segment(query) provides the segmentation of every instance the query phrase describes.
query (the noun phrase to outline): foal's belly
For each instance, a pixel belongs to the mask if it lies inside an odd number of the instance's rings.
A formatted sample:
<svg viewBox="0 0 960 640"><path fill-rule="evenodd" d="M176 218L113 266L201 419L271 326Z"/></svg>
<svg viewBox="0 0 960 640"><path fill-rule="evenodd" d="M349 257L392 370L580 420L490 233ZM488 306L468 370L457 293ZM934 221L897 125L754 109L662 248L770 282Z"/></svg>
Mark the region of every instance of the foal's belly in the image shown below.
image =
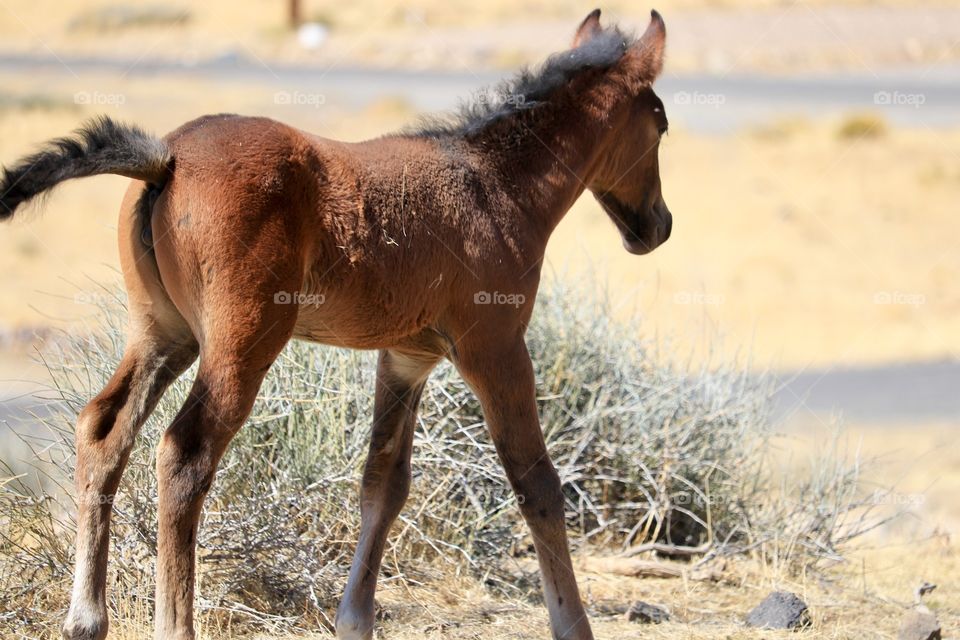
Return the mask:
<svg viewBox="0 0 960 640"><path fill-rule="evenodd" d="M361 298L339 301L333 300L331 295L320 298L302 298L298 305L298 319L294 329L294 338L335 346L359 349L381 349L395 346L423 332L434 319L426 310L411 304L371 304Z"/></svg>

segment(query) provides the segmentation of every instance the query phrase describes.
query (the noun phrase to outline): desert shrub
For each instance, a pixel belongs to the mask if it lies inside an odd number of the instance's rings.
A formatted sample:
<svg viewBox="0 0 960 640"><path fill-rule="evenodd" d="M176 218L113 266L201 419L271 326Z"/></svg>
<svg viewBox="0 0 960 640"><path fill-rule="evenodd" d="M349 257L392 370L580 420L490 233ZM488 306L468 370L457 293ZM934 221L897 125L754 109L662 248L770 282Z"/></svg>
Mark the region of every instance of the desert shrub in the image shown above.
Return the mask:
<svg viewBox="0 0 960 640"><path fill-rule="evenodd" d="M880 138L888 132L888 124L882 115L871 113L858 113L845 116L838 126L836 134L840 140L854 140Z"/></svg>
<svg viewBox="0 0 960 640"><path fill-rule="evenodd" d="M765 465L769 436L770 381L726 366L689 371L636 337L636 327L615 321L605 300L552 286L542 293L527 339L536 364L541 415L549 448L562 479L573 546L635 551L653 544L662 552L736 553L761 550L798 565L837 551L835 543L858 530L844 519L856 508L857 475L839 467L801 487L774 486ZM359 530L358 483L366 449L373 402L375 355L293 342L285 349L264 384L252 416L226 454L206 504L199 541L200 607L210 615L227 615L233 629L314 625L331 619ZM424 397L415 441L413 493L393 532L383 568L386 576L419 580L438 570L472 572L497 589L522 590L511 560L531 553L531 545L486 433L478 403L452 367L444 364L435 371ZM68 492L13 478L0 490L0 597L13 604L7 617L22 629L56 623L65 604L71 567L72 509ZM151 601L156 535L155 444L185 398L192 375L186 374L171 388L142 432L116 499L111 555L111 598ZM40 418L44 428L31 436L47 466L69 477L72 469L72 424L83 404L105 383L122 353L122 308L106 305L102 330L83 337L66 336L48 359L60 412Z"/></svg>
<svg viewBox="0 0 960 640"><path fill-rule="evenodd" d="M187 8L169 6L165 4L151 4L140 6L131 6L118 4L98 7L84 11L72 18L68 25L71 30L99 33L113 32L136 28L162 27L168 28L187 24L191 18L191 13Z"/></svg>

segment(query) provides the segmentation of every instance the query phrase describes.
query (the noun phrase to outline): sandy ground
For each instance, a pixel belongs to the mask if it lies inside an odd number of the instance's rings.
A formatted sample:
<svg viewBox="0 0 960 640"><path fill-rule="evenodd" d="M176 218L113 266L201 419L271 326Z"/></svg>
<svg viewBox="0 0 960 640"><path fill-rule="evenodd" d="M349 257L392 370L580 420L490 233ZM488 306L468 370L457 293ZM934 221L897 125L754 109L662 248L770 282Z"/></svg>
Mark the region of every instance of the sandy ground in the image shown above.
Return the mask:
<svg viewBox="0 0 960 640"><path fill-rule="evenodd" d="M136 60L158 57L189 62L214 57L244 57L262 62L297 61L328 65L369 64L383 67L477 69L491 66L508 67L547 55L569 39L574 28L593 5L569 0L494 0L490 2L419 0L391 4L372 0L343 3L336 0L303 1L302 18L324 25L323 44L306 50L286 24L286 1L256 0L245 2L240 12L227 0L200 3L94 2L79 0L39 0L31 3L7 1L0 3L0 53L27 53L49 57L80 55L121 55ZM652 5L664 13L671 33L670 72L709 70L729 73L760 70L786 72L832 69L871 70L909 63L935 64L960 59L956 36L960 27L960 8L948 0L870 2L865 0L802 0L660 0L651 4L615 0L599 3L608 18L634 30L644 28Z"/></svg>

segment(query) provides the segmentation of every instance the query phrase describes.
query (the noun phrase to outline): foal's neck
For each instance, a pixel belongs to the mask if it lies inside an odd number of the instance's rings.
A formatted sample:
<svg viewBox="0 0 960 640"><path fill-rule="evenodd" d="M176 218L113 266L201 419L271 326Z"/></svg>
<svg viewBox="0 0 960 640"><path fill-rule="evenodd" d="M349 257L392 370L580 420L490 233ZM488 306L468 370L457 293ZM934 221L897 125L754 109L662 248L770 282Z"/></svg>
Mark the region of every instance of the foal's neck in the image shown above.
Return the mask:
<svg viewBox="0 0 960 640"><path fill-rule="evenodd" d="M488 148L508 191L523 213L542 227L547 237L590 183L606 140L610 138L610 123L608 115L616 105L618 98L601 90L606 87L597 87L577 101L566 95L562 102L535 107L543 112L520 113L513 116L513 120L492 131Z"/></svg>

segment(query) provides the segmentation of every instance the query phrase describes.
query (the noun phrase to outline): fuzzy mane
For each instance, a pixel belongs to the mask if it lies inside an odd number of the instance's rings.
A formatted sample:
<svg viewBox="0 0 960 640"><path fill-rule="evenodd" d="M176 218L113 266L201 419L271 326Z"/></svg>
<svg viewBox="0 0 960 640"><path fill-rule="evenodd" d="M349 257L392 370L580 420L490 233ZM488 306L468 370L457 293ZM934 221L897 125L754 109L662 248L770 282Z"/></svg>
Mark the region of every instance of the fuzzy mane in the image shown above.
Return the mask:
<svg viewBox="0 0 960 640"><path fill-rule="evenodd" d="M481 89L470 100L462 102L456 111L443 115L423 118L413 129L407 131L407 135L432 138L451 137L469 137L482 131L490 125L520 112L533 109L548 100L559 89L568 85L570 81L581 73L590 70L605 70L611 68L622 58L634 41L634 37L623 32L615 26L604 30L579 47L553 54L537 69L526 68L492 88Z"/></svg>

